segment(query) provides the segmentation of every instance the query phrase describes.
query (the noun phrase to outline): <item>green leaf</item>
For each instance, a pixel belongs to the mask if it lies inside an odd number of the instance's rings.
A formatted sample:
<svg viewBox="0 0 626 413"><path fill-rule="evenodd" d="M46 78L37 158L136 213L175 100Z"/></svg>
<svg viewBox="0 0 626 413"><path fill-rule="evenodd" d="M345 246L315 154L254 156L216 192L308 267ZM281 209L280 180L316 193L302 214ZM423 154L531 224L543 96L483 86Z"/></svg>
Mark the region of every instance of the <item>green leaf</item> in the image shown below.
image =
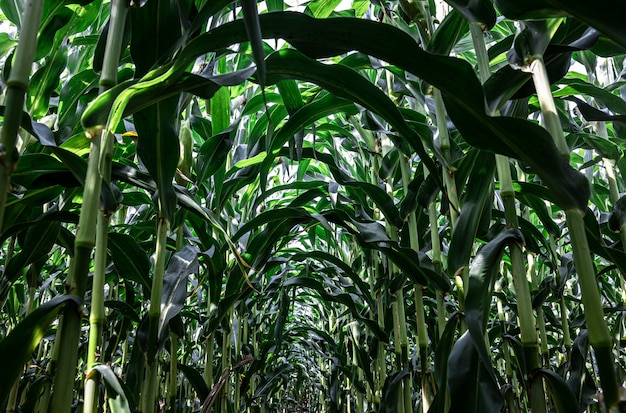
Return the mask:
<svg viewBox="0 0 626 413"><path fill-rule="evenodd" d="M622 271L626 271L626 255L621 247L607 246L606 242L602 235L599 225L593 213L588 209L584 217L586 234L591 252L612 262Z"/></svg>
<svg viewBox="0 0 626 413"><path fill-rule="evenodd" d="M610 92L609 90L603 89L581 79L571 78L573 79L565 78L558 82L566 87L554 92L554 96L557 97L565 96L586 95L594 97L598 102L605 106L610 110L615 113L626 115L626 101L619 96Z"/></svg>
<svg viewBox="0 0 626 413"><path fill-rule="evenodd" d="M313 1L308 3L306 11L310 13L313 17L320 18L326 18L330 16L340 4L342 0L319 0L317 1Z"/></svg>
<svg viewBox="0 0 626 413"><path fill-rule="evenodd" d="M30 111L33 117L38 119L48 114L50 99L53 93L59 86L59 81L62 73L66 68L68 52L68 46L66 42L55 43L52 52L47 57L43 66L36 71L31 78L29 88L29 95Z"/></svg>
<svg viewBox="0 0 626 413"><path fill-rule="evenodd" d="M614 205L611 213L608 220L608 226L610 230L616 232L620 231L622 227L626 222L626 196L623 196L617 200Z"/></svg>
<svg viewBox="0 0 626 413"><path fill-rule="evenodd" d="M469 30L469 26L467 21L455 8L449 13L445 17L441 23L434 32L427 47L427 51L434 54L449 55L456 44Z"/></svg>
<svg viewBox="0 0 626 413"><path fill-rule="evenodd" d="M581 330L573 344L570 359L569 378L568 376L567 384L578 401L580 407L578 411L582 411L592 404L596 403L597 388L593 380L591 379L592 375L587 366L587 361L589 353L588 330Z"/></svg>
<svg viewBox="0 0 626 413"><path fill-rule="evenodd" d="M199 251L194 247L190 246L186 246L176 253L170 258L163 281L163 291L161 303L161 311L158 328L159 346L164 344L168 334L168 324L175 316L179 314L183 307L187 298L187 283L189 274L198 272L199 265L197 256Z"/></svg>
<svg viewBox="0 0 626 413"><path fill-rule="evenodd" d="M35 137L40 140L41 144L47 146L56 146L53 134L49 127L42 123L36 122L31 119L27 112L23 112L22 117L20 121L20 127L22 128ZM5 106L0 106L0 116L4 116Z"/></svg>
<svg viewBox="0 0 626 413"><path fill-rule="evenodd" d="M337 294L329 293L319 281L305 276L298 276L290 278L283 283L283 287L300 287L315 290L324 300L336 302L345 305L350 311L354 317L365 324L380 341L387 342L388 338L384 331L382 331L376 322L367 317L363 316L355 304L353 299L348 293L339 293Z"/></svg>
<svg viewBox="0 0 626 413"><path fill-rule="evenodd" d="M2 57L6 55L11 49L17 45L17 41L10 38L8 34L9 33L0 33L0 57ZM0 2L0 6L1 8L1 4Z"/></svg>
<svg viewBox="0 0 626 413"><path fill-rule="evenodd" d="M22 274L24 268L42 257L47 257L56 241L61 226L59 221L53 220L41 220L27 229L23 244L21 245L22 250L11 258L6 265L5 271L0 279L0 302L4 302L10 287Z"/></svg>
<svg viewBox="0 0 626 413"><path fill-rule="evenodd" d="M285 79L296 79L308 81L318 84L337 96L355 102L380 115L392 125L410 144L433 174L438 176L435 165L426 152L420 136L409 126L396 106L387 95L353 70L343 65L325 65L307 57L292 49L282 49L267 57L267 65L268 83L273 83Z"/></svg>
<svg viewBox="0 0 626 413"><path fill-rule="evenodd" d="M130 413L131 411L127 398L118 378L108 365L99 364L99 365L93 367L103 378L107 392L107 399L109 408L112 413Z"/></svg>
<svg viewBox="0 0 626 413"><path fill-rule="evenodd" d="M535 374L534 380L545 380L550 397L557 413L566 413L580 411L576 396L574 394L564 379L553 371L543 368L538 370Z"/></svg>
<svg viewBox="0 0 626 413"><path fill-rule="evenodd" d="M482 23L489 29L495 25L496 19L496 14L492 2L489 0L446 0L446 2L450 4L469 21L474 22Z"/></svg>
<svg viewBox="0 0 626 413"><path fill-rule="evenodd" d="M90 90L97 88L98 82L98 76L93 70L87 69L71 77L63 86L60 93L59 107L58 110L59 115L58 122L62 125L66 124L66 120L72 118L82 97Z"/></svg>
<svg viewBox="0 0 626 413"><path fill-rule="evenodd" d="M173 220L176 198L173 187L173 181L178 164L179 152L178 129L179 125L177 108L178 98L171 98L166 101L158 103L135 114L134 119L139 138L137 146L137 153L156 183L158 191L158 212L169 221Z"/></svg>
<svg viewBox="0 0 626 413"><path fill-rule="evenodd" d="M500 234L481 249L470 267L468 287L465 302L465 311L468 330L482 364L490 371L494 382L497 382L491 366L491 361L486 349L484 337L493 291L493 286L496 277L500 271L500 260L506 246L512 243L523 243L523 236L519 230L510 230Z"/></svg>
<svg viewBox="0 0 626 413"><path fill-rule="evenodd" d="M265 85L266 72L265 63L265 53L259 20L259 16L257 4L257 0L241 0L242 9L244 18L244 23L246 28L246 32L252 48L254 61L257 67L257 74L259 82L262 87Z"/></svg>
<svg viewBox="0 0 626 413"><path fill-rule="evenodd" d="M16 0L0 0L0 8L4 14L12 23L16 25L18 29L21 29L21 20L23 12L24 7L24 3L20 1Z"/></svg>
<svg viewBox="0 0 626 413"><path fill-rule="evenodd" d="M597 29L622 46L626 48L626 28L621 17L626 15L626 4L619 0L607 0L602 3L602 7L584 0L527 0L522 2L514 0L496 0L497 7L503 14L511 19L519 20L526 19L540 19L552 17L563 17L572 16Z"/></svg>
<svg viewBox="0 0 626 413"><path fill-rule="evenodd" d="M458 328L462 319L462 313L456 312L447 320L445 328L435 349L435 377L437 381L438 390L427 413L447 413L445 409L448 391L447 387L448 375L447 373L449 357L453 349Z"/></svg>
<svg viewBox="0 0 626 413"><path fill-rule="evenodd" d="M197 160L194 164L196 169L197 183L204 182L212 176L221 168L225 165L228 154L232 147L232 143L240 122L234 122L231 126L216 135L208 137L198 150Z"/></svg>
<svg viewBox="0 0 626 413"><path fill-rule="evenodd" d="M470 176L460 215L456 224L453 230L448 257L448 268L451 274L457 274L462 271L463 267L468 265L470 256L473 248L481 217L485 208L491 208L489 202L493 196L493 184L495 168L495 161L493 154L482 151L476 160Z"/></svg>
<svg viewBox="0 0 626 413"><path fill-rule="evenodd" d="M125 234L110 232L108 236L108 247L114 264L117 271L120 276L134 281L142 285L148 292L151 287L151 282L149 277L150 265L149 259L144 250L133 237Z"/></svg>
<svg viewBox="0 0 626 413"><path fill-rule="evenodd" d="M410 375L410 372L407 368L398 372L394 372L388 375L383 386L383 395L380 406L379 413L392 413L397 412L398 407L398 395L401 394L401 386L406 377Z"/></svg>
<svg viewBox="0 0 626 413"><path fill-rule="evenodd" d="M485 330L492 299L493 285L500 268L500 260L505 247L512 242L523 242L523 238L518 229L501 233L480 250L470 269L469 280L465 303L465 311L468 330L456 343L448 360L448 381L452 403L450 411L455 412L465 411L470 412L499 411L503 401L492 365L491 359L487 353L485 338Z"/></svg>
<svg viewBox="0 0 626 413"><path fill-rule="evenodd" d="M139 316L136 310L130 306L127 302L121 301L108 300L103 302L105 307L116 311L120 313L124 317L136 322L139 322L140 320Z"/></svg>
<svg viewBox="0 0 626 413"><path fill-rule="evenodd" d="M178 369L182 372L189 382L197 394L199 399L202 401L206 400L210 392L203 377L194 367L185 365L178 363L177 365Z"/></svg>
<svg viewBox="0 0 626 413"><path fill-rule="evenodd" d="M429 82L442 91L450 117L468 142L472 145L522 160L532 168L552 191L557 203L563 208L585 209L589 198L589 193L583 189L584 176L575 171L561 156L546 130L526 120L503 117L490 117L485 113L484 96L481 85L469 63L457 59L425 53L410 35L389 25L370 21L350 18L314 19L298 13L283 12L260 15L263 37L282 37L311 58L328 57L354 50L371 55L416 75ZM240 22L236 21L221 26L197 38L188 44L180 56L181 61L190 60L201 54L237 41L245 41L245 30ZM532 154L526 149L530 146L536 149ZM381 38L387 39L384 43L379 42ZM306 73L301 77L306 80Z"/></svg>
<svg viewBox="0 0 626 413"><path fill-rule="evenodd" d="M4 404L14 384L19 377L25 365L32 356L34 351L49 327L56 318L61 309L70 301L76 307L75 311L79 311L78 307L80 304L76 296L61 295L63 296L58 296L43 304L36 309L16 326L0 343L0 357L3 361L3 374L0 375L0 405Z"/></svg>
<svg viewBox="0 0 626 413"><path fill-rule="evenodd" d="M499 386L493 379L493 372L490 366L485 366L481 361L477 350L467 331L457 340L449 357L447 366L448 384L451 402L448 413L471 413L498 412L502 409L504 402Z"/></svg>

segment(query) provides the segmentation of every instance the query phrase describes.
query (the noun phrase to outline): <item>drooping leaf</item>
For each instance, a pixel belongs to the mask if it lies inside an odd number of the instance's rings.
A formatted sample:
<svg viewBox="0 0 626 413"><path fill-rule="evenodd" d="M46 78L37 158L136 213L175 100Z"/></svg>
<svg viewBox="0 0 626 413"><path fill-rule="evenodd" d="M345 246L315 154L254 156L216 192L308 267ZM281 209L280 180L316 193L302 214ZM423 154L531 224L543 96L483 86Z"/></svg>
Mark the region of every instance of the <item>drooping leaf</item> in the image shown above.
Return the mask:
<svg viewBox="0 0 626 413"><path fill-rule="evenodd" d="M572 16L597 29L624 47L626 47L626 30L620 17L626 13L626 4L618 0L606 0L601 7L583 0L527 0L523 2L512 0L496 0L495 3L500 11L509 18L518 20L529 19L541 19L553 17L561 17Z"/></svg>
<svg viewBox="0 0 626 413"><path fill-rule="evenodd" d="M145 251L137 242L134 238L129 235L114 232L110 232L108 236L108 247L114 264L118 272L121 276L134 281L140 284L149 291L151 287L150 277L149 279L150 263Z"/></svg>
<svg viewBox="0 0 626 413"><path fill-rule="evenodd" d="M500 269L500 260L506 246L513 243L523 243L523 236L519 230L510 230L500 234L481 249L470 268L468 285L465 304L466 322L470 336L477 350L482 363L491 369L491 362L486 350L484 336L493 290L493 284Z"/></svg>
<svg viewBox="0 0 626 413"><path fill-rule="evenodd" d="M0 356L3 361L3 374L0 375L0 404L4 404L15 382L18 378L25 364L30 358L49 327L56 318L61 309L67 304L76 306L78 312L79 300L74 296L63 295L58 296L43 304L36 309L16 326L0 343Z"/></svg>
<svg viewBox="0 0 626 413"><path fill-rule="evenodd" d="M567 383L579 405L579 411L581 412L587 409L587 407L595 402L594 398L597 393L597 389L593 380L591 379L592 375L587 366L587 360L589 352L588 330L582 330L578 335L574 341L570 358L570 362L569 375Z"/></svg>
<svg viewBox="0 0 626 413"><path fill-rule="evenodd" d="M257 67L257 74L261 87L265 85L266 74L265 61L265 54L263 42L259 20L259 16L257 4L257 0L241 0L242 9L243 13L246 32L252 48L254 60Z"/></svg>
<svg viewBox="0 0 626 413"><path fill-rule="evenodd" d="M558 413L580 412L576 397L564 379L553 371L546 369L539 369L535 374L540 377L533 378L536 380L543 378L547 384L547 387L550 397L554 404L555 410Z"/></svg>
<svg viewBox="0 0 626 413"><path fill-rule="evenodd" d="M209 390L203 377L194 367L185 365L178 363L177 365L178 369L182 372L189 382L197 394L199 399L203 401L207 398L209 394Z"/></svg>
<svg viewBox="0 0 626 413"><path fill-rule="evenodd" d="M478 229L481 217L485 208L490 208L488 202L492 195L493 176L495 171L495 160L492 153L481 152L476 160L470 176L463 202L461 213L455 226L452 235L448 257L448 267L451 273L455 274L462 270L462 268L468 264Z"/></svg>
<svg viewBox="0 0 626 413"><path fill-rule="evenodd" d="M465 62L452 58L429 54L421 49L414 39L405 33L388 25L353 18L337 18L317 20L297 13L284 12L259 15L263 37L280 37L288 41L308 56L314 58L328 57L354 50L374 56L422 78L442 91L450 117L469 143L480 148L520 159L533 168L553 193L557 203L563 208L585 209L590 194L583 189L584 176L573 170L561 156L546 130L525 120L505 117L490 117L485 113L483 92L479 82L471 67ZM236 21L221 26L189 43L181 55L182 60L189 59L220 46L224 47L222 39L245 41L245 31L241 22ZM532 155L527 151L528 145L536 148ZM378 41L381 37L387 40L384 44Z"/></svg>
<svg viewBox="0 0 626 413"><path fill-rule="evenodd" d="M474 22L482 23L489 29L495 25L496 19L496 13L491 0L446 0L446 2L450 4L469 21Z"/></svg>
<svg viewBox="0 0 626 413"><path fill-rule="evenodd" d="M24 268L42 257L47 257L57 239L61 224L58 220L42 220L27 229L21 251L12 257L8 262L0 280L0 302L4 302L10 287L22 274Z"/></svg>
<svg viewBox="0 0 626 413"><path fill-rule="evenodd" d="M22 117L20 121L20 127L22 128L35 137L40 140L41 144L47 146L56 146L53 134L49 127L42 123L37 122L33 121L27 112L23 112ZM0 116L4 116L5 106L0 106Z"/></svg>
<svg viewBox="0 0 626 413"><path fill-rule="evenodd" d="M421 137L409 126L400 112L387 95L353 70L341 65L325 65L307 57L292 49L282 49L267 57L267 67L268 83L273 83L285 79L297 79L314 82L337 96L357 103L378 114L387 120L410 144L433 174L437 175L435 165L426 152Z"/></svg>
<svg viewBox="0 0 626 413"><path fill-rule="evenodd" d="M170 258L163 281L163 294L161 302L161 312L159 320L158 331L159 342L164 343L168 332L167 325L175 316L179 314L183 307L187 298L187 283L189 274L198 272L199 265L197 256L199 251L194 247L190 246L186 246L176 253Z"/></svg>
<svg viewBox="0 0 626 413"><path fill-rule="evenodd" d="M112 413L130 413L131 411L125 392L118 378L108 365L99 364L99 365L93 367L103 378L107 392L107 399L109 408Z"/></svg>
<svg viewBox="0 0 626 413"><path fill-rule="evenodd" d="M493 379L493 372L490 366L485 366L480 360L479 354L468 332L466 332L455 343L448 359L447 368L448 383L451 403L448 413L472 413L495 412L501 411L504 401L497 383Z"/></svg>

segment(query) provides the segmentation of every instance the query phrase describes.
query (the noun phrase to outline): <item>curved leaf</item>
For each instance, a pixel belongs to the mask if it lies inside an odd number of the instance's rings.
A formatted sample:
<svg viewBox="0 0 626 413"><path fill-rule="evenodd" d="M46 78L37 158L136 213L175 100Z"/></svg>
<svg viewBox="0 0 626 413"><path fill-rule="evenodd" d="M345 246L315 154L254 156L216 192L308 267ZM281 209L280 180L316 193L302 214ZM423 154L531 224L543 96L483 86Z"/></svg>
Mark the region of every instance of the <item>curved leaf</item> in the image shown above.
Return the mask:
<svg viewBox="0 0 626 413"><path fill-rule="evenodd" d="M242 9L244 18L244 22L249 40L252 48L254 60L257 67L257 74L262 88L265 84L266 71L265 64L265 54L259 19L257 4L257 0L241 0Z"/></svg>
<svg viewBox="0 0 626 413"><path fill-rule="evenodd" d="M507 17L518 20L527 19L540 19L552 17L560 17L573 16L600 31L622 46L626 48L626 28L621 17L626 15L626 4L619 0L605 0L600 8L595 3L584 0L527 0L523 1L509 0L495 0L497 7Z"/></svg>
<svg viewBox="0 0 626 413"><path fill-rule="evenodd" d="M426 152L422 141L415 131L409 126L396 106L385 93L373 85L366 79L353 70L343 65L325 65L307 57L293 49L282 49L267 57L267 67L268 83L274 83L284 79L298 79L316 83L337 96L359 104L379 115L389 122L414 149L433 174L438 175L434 163Z"/></svg>
<svg viewBox="0 0 626 413"><path fill-rule="evenodd" d="M626 222L626 196L621 196L615 203L609 217L608 222L608 226L610 230L615 232L620 231L622 227Z"/></svg>
<svg viewBox="0 0 626 413"><path fill-rule="evenodd" d="M107 399L109 407L112 413L132 413L125 393L118 378L108 365L103 365L101 364L93 367L103 378L107 391Z"/></svg>
<svg viewBox="0 0 626 413"><path fill-rule="evenodd" d="M22 128L35 137L40 141L42 145L47 146L56 146L53 134L50 128L47 126L45 124L33 121L27 112L22 112L22 116L20 122L20 127ZM4 117L5 106L0 106L0 116Z"/></svg>
<svg viewBox="0 0 626 413"><path fill-rule="evenodd" d="M455 274L462 270L462 267L468 264L482 215L485 208L490 208L489 201L494 196L492 191L495 168L495 160L492 153L481 152L477 158L471 173L459 218L453 230L448 257L448 267L451 274Z"/></svg>
<svg viewBox="0 0 626 413"><path fill-rule="evenodd" d="M350 311L355 318L365 324L380 341L386 343L389 339L383 330L379 327L377 323L371 319L363 316L356 306L350 294L342 293L337 294L329 293L319 281L309 277L300 276L290 278L283 283L283 287L298 287L309 288L318 292L318 293L325 301L331 301L345 305Z"/></svg>
<svg viewBox="0 0 626 413"><path fill-rule="evenodd" d="M149 259L144 250L133 237L125 234L111 232L108 236L108 247L114 264L119 275L126 278L134 281L142 285L148 292L152 286L149 278L150 264Z"/></svg>
<svg viewBox="0 0 626 413"><path fill-rule="evenodd" d="M187 298L187 283L189 274L198 273L199 264L197 256L199 252L195 247L188 245L176 253L170 258L163 281L163 285L161 305L161 312L159 320L158 331L159 343L164 343L168 332L167 326L170 320L180 313L184 305Z"/></svg>
<svg viewBox="0 0 626 413"><path fill-rule="evenodd" d="M457 10L467 19L472 22L483 23L489 30L495 25L496 19L496 13L491 0L446 0L446 2L452 5Z"/></svg>
<svg viewBox="0 0 626 413"><path fill-rule="evenodd" d="M469 334L476 349L481 362L490 373L495 383L496 381L489 356L485 345L485 330L493 292L493 284L500 271L500 260L506 246L512 243L523 243L523 234L518 230L510 230L500 234L481 249L470 268L469 279L465 303L466 322Z"/></svg>
<svg viewBox="0 0 626 413"><path fill-rule="evenodd" d="M563 378L551 370L543 369L539 369L535 374L537 377L533 379L535 380L543 378L545 381L551 398L554 404L555 410L558 413L568 413L580 411L576 396L574 394Z"/></svg>
<svg viewBox="0 0 626 413"><path fill-rule="evenodd" d="M56 318L63 307L69 302L76 306L78 312L79 300L74 296L63 295L58 296L43 304L36 309L13 329L0 343L0 357L3 361L3 372L0 376L0 405L3 405L6 400L13 385L18 378L26 362L29 360L40 341L44 336L49 326Z"/></svg>
<svg viewBox="0 0 626 413"><path fill-rule="evenodd" d="M448 359L447 370L448 382L451 404L447 413L471 413L500 412L504 403L499 387L493 379L493 371L490 366L485 366L481 361L477 350L468 332L465 332L455 344Z"/></svg>
<svg viewBox="0 0 626 413"><path fill-rule="evenodd" d="M522 160L534 169L544 182L553 192L557 203L563 208L585 209L589 198L589 192L584 190L585 177L570 167L567 161L562 158L546 130L526 120L504 117L490 117L485 113L484 94L481 86L469 63L457 59L425 53L410 35L389 25L351 18L334 18L317 20L298 13L284 12L259 15L263 36L267 38L279 37L286 40L311 58L323 58L355 50L374 56L422 78L442 91L449 115L466 140L472 145ZM187 45L180 56L181 62L193 59L197 56L236 41L246 41L245 30L241 21L235 21L221 26L195 39ZM531 153L526 149L530 146L536 149ZM385 43L379 42L384 37Z"/></svg>

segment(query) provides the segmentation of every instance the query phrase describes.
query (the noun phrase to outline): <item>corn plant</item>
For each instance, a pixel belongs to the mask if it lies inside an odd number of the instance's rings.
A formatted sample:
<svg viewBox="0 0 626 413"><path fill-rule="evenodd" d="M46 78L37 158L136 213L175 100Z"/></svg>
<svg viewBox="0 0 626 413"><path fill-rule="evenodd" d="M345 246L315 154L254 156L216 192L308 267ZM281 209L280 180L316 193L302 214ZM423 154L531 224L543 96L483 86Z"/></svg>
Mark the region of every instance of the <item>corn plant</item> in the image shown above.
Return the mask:
<svg viewBox="0 0 626 413"><path fill-rule="evenodd" d="M625 84L626 28L621 22L626 6L617 0L592 3L581 0L364 1L198 0L0 0L1 131L0 136L0 412L426 412L618 412L626 410L624 347L626 338L625 161Z"/></svg>

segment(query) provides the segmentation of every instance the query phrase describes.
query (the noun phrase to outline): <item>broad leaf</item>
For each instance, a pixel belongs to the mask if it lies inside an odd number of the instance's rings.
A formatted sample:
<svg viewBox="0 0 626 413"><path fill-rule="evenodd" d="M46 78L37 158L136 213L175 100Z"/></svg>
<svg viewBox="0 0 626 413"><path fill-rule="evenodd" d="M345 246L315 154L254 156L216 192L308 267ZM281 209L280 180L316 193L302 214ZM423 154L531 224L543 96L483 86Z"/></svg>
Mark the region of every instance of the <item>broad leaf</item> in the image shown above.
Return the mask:
<svg viewBox="0 0 626 413"><path fill-rule="evenodd" d="M103 378L107 392L107 399L109 408L112 413L130 413L131 411L127 398L118 378L108 365L103 365L101 364L94 367L94 368Z"/></svg>
<svg viewBox="0 0 626 413"><path fill-rule="evenodd" d="M489 29L493 27L496 21L496 13L491 0L446 0L446 2L450 4L468 20L474 22L482 23Z"/></svg>
<svg viewBox="0 0 626 413"><path fill-rule="evenodd" d="M0 375L0 404L4 404L12 387L20 375L26 362L32 357L32 354L50 326L61 310L68 303L77 307L74 311L78 311L79 301L75 296L69 296L63 295L58 296L43 304L36 309L16 326L0 343L0 356L3 361L3 374Z"/></svg>
<svg viewBox="0 0 626 413"><path fill-rule="evenodd" d="M471 173L459 218L453 230L448 257L448 268L451 273L456 274L462 271L463 267L468 265L481 218L485 209L490 207L490 201L492 197L493 176L495 171L495 161L493 154L482 152L477 158Z"/></svg>

